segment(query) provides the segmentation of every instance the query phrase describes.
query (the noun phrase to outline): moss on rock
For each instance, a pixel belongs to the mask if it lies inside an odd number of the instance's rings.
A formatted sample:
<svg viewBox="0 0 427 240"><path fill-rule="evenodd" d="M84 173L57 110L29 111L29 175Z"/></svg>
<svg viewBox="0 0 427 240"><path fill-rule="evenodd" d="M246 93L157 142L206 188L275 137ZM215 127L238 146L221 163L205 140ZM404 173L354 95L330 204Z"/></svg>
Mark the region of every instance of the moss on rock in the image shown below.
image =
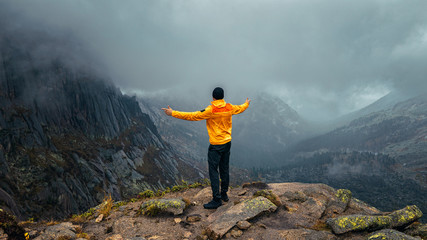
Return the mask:
<svg viewBox="0 0 427 240"><path fill-rule="evenodd" d="M162 212L167 212L176 215L182 214L184 210L186 207L186 203L181 199L174 198L172 199L154 199L144 202L141 206L141 212L143 215L154 216Z"/></svg>

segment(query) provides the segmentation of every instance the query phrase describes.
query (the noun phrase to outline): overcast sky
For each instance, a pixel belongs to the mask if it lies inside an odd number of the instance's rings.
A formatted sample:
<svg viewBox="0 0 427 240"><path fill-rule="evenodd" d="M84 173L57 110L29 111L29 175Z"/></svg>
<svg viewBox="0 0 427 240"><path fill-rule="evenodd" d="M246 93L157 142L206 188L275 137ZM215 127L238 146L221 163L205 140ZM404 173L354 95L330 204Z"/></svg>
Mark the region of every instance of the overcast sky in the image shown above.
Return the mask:
<svg viewBox="0 0 427 240"><path fill-rule="evenodd" d="M279 96L306 118L327 120L360 108L372 102L391 91L398 89L413 93L427 89L427 0L359 0L355 1L335 0L283 0L279 1L265 0L153 0L149 1L139 0L114 1L108 0L8 0L2 0L16 18L27 18L33 24L50 31L63 30L80 40L106 68L105 72L123 91L147 94L160 93L170 93L177 98L193 98L197 102L209 102L212 88L219 85L226 89L226 95L236 103L243 102L245 97L255 97L256 91L267 91Z"/></svg>

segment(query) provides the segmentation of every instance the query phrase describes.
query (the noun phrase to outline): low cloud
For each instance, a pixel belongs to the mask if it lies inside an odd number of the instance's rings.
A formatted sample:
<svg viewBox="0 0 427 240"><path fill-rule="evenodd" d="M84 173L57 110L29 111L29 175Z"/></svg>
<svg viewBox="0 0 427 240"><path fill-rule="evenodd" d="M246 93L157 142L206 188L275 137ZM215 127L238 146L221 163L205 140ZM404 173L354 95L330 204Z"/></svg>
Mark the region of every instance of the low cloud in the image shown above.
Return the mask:
<svg viewBox="0 0 427 240"><path fill-rule="evenodd" d="M125 91L142 93L165 92L177 98L189 96L200 102L209 100L211 90L216 86L223 86L234 102L252 96L258 91L267 91L280 96L299 112L308 118L330 119L364 106L391 91L400 90L410 94L417 94L427 88L427 16L424 11L427 7L427 0L402 1L373 0L349 1L334 0L322 1L257 1L253 0L207 1L200 0L174 1L85 1L9 0L1 3L3 9L13 13L9 22L16 24L25 24L15 19L29 19L28 23L51 33L66 32L70 39L77 38L102 67L101 71Z"/></svg>

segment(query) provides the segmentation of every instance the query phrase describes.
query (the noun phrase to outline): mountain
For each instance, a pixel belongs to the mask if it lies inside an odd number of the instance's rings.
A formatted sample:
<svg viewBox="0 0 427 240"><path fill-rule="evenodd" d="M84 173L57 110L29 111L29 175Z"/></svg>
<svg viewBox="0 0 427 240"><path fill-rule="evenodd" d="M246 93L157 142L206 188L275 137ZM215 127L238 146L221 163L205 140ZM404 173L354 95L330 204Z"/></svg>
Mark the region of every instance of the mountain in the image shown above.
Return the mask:
<svg viewBox="0 0 427 240"><path fill-rule="evenodd" d="M101 201L106 194L110 194L117 200L131 197L146 189L154 190L175 184L183 179L197 179L203 177L203 172L190 163L179 157L177 152L167 143L161 139L156 127L147 114L143 114L135 98L124 95L112 84L86 68L71 64L70 59L61 54L56 54L59 48L63 53L74 52L72 56L83 57L67 38L53 36L44 31L3 31L0 38L0 207L12 211L19 217L27 217L54 218L80 212Z"/></svg>
<svg viewBox="0 0 427 240"><path fill-rule="evenodd" d="M274 169L259 169L253 170L252 176L261 176L266 182L287 181L320 182L339 188L347 188L353 191L358 198L385 211L400 207L406 204L417 203L422 210L427 210L427 96L423 95L408 99L383 109L360 117L341 127L322 135L301 141L282 153L283 167Z"/></svg>
<svg viewBox="0 0 427 240"><path fill-rule="evenodd" d="M275 154L292 145L305 137L309 131L309 126L299 115L296 111L279 98L266 93L259 93L252 101L249 108L243 114L244 116L233 118L233 148L234 164L250 168L268 165L275 165L280 164L277 160Z"/></svg>
<svg viewBox="0 0 427 240"><path fill-rule="evenodd" d="M391 108L369 114L352 121L347 125L320 136L302 142L292 150L295 152L332 151L338 151L347 149L359 151L379 152L395 158L400 165L400 170L404 170L410 176L424 185L427 185L427 176L426 178L427 167L427 95L422 95L396 104Z"/></svg>
<svg viewBox="0 0 427 240"><path fill-rule="evenodd" d="M334 121L334 126L341 126L346 125L352 121L356 119L367 115L372 113L391 109L397 104L401 102L405 101L411 98L410 95L397 91L393 91L379 99L373 103L361 109L343 116Z"/></svg>

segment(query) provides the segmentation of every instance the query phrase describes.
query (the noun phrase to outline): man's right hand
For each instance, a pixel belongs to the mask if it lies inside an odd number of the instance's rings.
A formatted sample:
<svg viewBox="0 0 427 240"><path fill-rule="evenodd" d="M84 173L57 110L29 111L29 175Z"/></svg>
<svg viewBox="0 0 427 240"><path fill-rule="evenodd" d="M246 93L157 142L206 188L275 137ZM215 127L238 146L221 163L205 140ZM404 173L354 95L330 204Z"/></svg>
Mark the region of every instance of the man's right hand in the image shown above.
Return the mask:
<svg viewBox="0 0 427 240"><path fill-rule="evenodd" d="M248 105L251 101L248 97L245 102L246 103L248 103Z"/></svg>
<svg viewBox="0 0 427 240"><path fill-rule="evenodd" d="M168 108L162 108L162 109L165 113L166 115L171 116L172 116L173 109L168 105Z"/></svg>

